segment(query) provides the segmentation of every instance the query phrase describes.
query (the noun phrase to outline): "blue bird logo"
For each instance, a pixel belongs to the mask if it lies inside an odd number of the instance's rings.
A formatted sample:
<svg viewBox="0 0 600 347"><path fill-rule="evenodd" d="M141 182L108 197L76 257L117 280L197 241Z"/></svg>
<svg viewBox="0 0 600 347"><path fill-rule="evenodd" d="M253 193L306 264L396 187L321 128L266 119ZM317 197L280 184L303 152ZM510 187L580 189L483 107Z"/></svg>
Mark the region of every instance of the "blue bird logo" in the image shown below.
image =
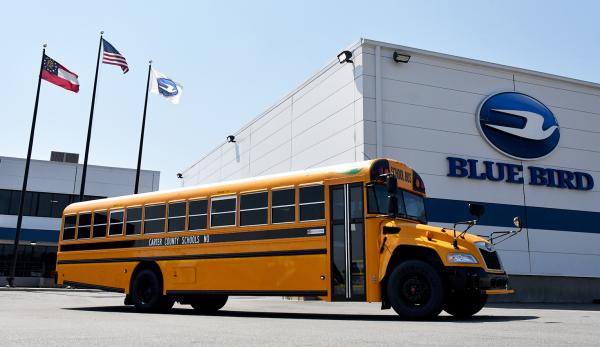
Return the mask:
<svg viewBox="0 0 600 347"><path fill-rule="evenodd" d="M157 81L158 85L158 89L161 94L166 97L170 97L175 96L179 93L176 83L169 79L165 78L158 78Z"/></svg>

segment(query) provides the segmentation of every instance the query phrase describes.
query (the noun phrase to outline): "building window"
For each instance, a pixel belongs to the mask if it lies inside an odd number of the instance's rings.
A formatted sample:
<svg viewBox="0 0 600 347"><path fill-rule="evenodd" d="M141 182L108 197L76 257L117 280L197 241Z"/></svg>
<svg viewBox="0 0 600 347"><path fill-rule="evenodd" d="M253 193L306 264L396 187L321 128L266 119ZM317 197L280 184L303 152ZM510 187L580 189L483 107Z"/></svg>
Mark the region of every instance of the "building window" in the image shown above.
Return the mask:
<svg viewBox="0 0 600 347"><path fill-rule="evenodd" d="M142 211L141 207L130 207L126 209L126 224L125 228L126 232L126 235L137 235L141 234L141 229Z"/></svg>
<svg viewBox="0 0 600 347"><path fill-rule="evenodd" d="M211 199L211 227L215 227L236 226L236 196L226 196L224 197L217 197Z"/></svg>
<svg viewBox="0 0 600 347"><path fill-rule="evenodd" d="M123 209L118 209L114 210L110 210L109 226L108 228L109 232L109 236L122 235L123 233L124 211Z"/></svg>
<svg viewBox="0 0 600 347"><path fill-rule="evenodd" d="M268 192L258 192L256 193L241 194L240 199L240 226L263 225L268 224Z"/></svg>
<svg viewBox="0 0 600 347"><path fill-rule="evenodd" d="M201 200L193 200L189 201L189 209L188 230L203 230L207 228L207 211L208 201L205 199Z"/></svg>
<svg viewBox="0 0 600 347"><path fill-rule="evenodd" d="M311 186L301 187L299 191L300 199L299 207L300 209L300 221L305 221L320 220L324 219L324 189L323 185L317 185Z"/></svg>
<svg viewBox="0 0 600 347"><path fill-rule="evenodd" d="M164 232L165 226L165 204L159 204L157 205L149 205L144 207L144 234L148 234L159 233Z"/></svg>
<svg viewBox="0 0 600 347"><path fill-rule="evenodd" d="M273 224L282 223L289 223L295 221L295 209L296 205L295 198L295 191L294 187L289 189L281 189L272 191L272 197L271 220Z"/></svg>
<svg viewBox="0 0 600 347"><path fill-rule="evenodd" d="M25 193L23 215L26 216L35 216L42 217L61 218L63 210L71 203L79 201L79 195L39 192L31 192L29 191ZM12 190L0 189L0 214L11 215L17 215L19 209L21 192L18 190ZM105 197L89 196L85 196L84 201L99 199Z"/></svg>
<svg viewBox="0 0 600 347"><path fill-rule="evenodd" d="M94 211L94 217L93 222L94 220L93 233L93 237L96 238L102 237L106 237L107 233L107 212L105 211Z"/></svg>
<svg viewBox="0 0 600 347"><path fill-rule="evenodd" d="M79 213L77 236L78 239L89 239L90 237L91 219L91 213L89 212L85 212L83 213Z"/></svg>
<svg viewBox="0 0 600 347"><path fill-rule="evenodd" d="M172 232L173 231L181 231L185 230L186 203L183 201L179 202L173 202L169 203L168 220L168 231Z"/></svg>
<svg viewBox="0 0 600 347"><path fill-rule="evenodd" d="M77 216L75 215L68 215L64 217L63 228L63 233L62 240L71 240L75 238L76 222Z"/></svg>

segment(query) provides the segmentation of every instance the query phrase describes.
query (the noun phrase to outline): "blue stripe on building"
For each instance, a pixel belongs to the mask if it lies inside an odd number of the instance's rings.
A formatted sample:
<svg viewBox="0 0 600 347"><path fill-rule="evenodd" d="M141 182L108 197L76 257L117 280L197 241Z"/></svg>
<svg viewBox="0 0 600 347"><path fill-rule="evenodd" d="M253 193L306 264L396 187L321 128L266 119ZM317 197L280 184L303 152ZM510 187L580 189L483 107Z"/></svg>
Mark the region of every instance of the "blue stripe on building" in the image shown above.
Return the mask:
<svg viewBox="0 0 600 347"><path fill-rule="evenodd" d="M514 217L519 216L526 228L591 233L600 233L600 212L594 212L551 208L535 207L527 207L520 205L515 205L491 203L480 203L485 205L486 210L480 221L480 225L503 227L514 227L512 223ZM468 201L432 198L426 200L426 208L429 220L435 225L435 222L446 223L451 223L468 220L473 218L468 211Z"/></svg>
<svg viewBox="0 0 600 347"><path fill-rule="evenodd" d="M28 229L22 229L20 239L24 241L50 242L58 243L59 235L59 230L50 230ZM0 239L7 240L14 240L16 228L0 228Z"/></svg>

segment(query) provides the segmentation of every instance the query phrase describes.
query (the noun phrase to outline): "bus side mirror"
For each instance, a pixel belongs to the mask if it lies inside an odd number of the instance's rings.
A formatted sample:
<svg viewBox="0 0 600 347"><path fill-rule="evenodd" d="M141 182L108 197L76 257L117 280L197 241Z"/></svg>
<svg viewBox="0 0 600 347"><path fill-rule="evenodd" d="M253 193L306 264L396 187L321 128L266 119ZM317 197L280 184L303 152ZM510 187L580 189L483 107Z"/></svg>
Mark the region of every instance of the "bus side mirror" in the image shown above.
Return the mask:
<svg viewBox="0 0 600 347"><path fill-rule="evenodd" d="M398 215L398 198L394 195L389 195L388 202L388 214L389 216L394 217Z"/></svg>
<svg viewBox="0 0 600 347"><path fill-rule="evenodd" d="M474 216L479 220L482 215L484 214L485 210L485 209L484 205L475 203L469 203L469 213Z"/></svg>
<svg viewBox="0 0 600 347"><path fill-rule="evenodd" d="M396 194L397 190L397 179L395 175L390 174L390 175L387 176L386 182L387 188L387 192L392 195Z"/></svg>
<svg viewBox="0 0 600 347"><path fill-rule="evenodd" d="M520 219L520 217L516 216L515 218L514 216L513 223L517 228L522 229L522 223Z"/></svg>

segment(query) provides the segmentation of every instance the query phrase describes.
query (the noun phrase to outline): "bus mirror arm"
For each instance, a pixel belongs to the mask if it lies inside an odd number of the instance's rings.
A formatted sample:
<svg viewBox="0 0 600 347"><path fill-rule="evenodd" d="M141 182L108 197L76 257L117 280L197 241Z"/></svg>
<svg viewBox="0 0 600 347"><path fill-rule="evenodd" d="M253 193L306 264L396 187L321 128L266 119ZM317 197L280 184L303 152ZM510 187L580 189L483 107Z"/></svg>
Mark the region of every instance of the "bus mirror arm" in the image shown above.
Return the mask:
<svg viewBox="0 0 600 347"><path fill-rule="evenodd" d="M519 217L518 216L513 219L514 226L515 225L518 229L519 230L502 231L496 232L492 232L487 240L491 243L495 245L505 241L510 238L516 235L522 231L523 227L522 223Z"/></svg>
<svg viewBox="0 0 600 347"><path fill-rule="evenodd" d="M474 220L471 220L459 222L455 222L453 226L453 245L455 249L458 249L458 244L457 240L459 237L464 239L464 235L475 225L478 223L478 219ZM462 224L467 225L466 229L463 232L462 230L458 236L456 233L456 229L457 225L461 225Z"/></svg>

